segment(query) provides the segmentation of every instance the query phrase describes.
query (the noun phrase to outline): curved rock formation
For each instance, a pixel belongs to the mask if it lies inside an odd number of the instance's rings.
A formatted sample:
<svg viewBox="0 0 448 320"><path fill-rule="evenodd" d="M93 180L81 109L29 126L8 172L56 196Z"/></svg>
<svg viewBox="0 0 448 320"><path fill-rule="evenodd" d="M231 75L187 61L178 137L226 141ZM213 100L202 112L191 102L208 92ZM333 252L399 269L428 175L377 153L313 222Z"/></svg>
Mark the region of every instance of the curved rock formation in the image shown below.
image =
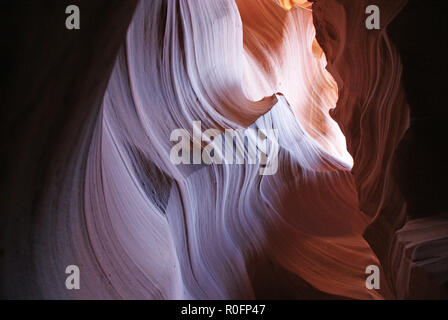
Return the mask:
<svg viewBox="0 0 448 320"><path fill-rule="evenodd" d="M51 6L55 13L34 32L42 38L46 32L53 35L43 42L28 38L30 25L17 30L17 63L26 61L10 78L8 106L14 106L4 124L11 139L5 146L9 158L4 165L1 268L1 296L12 298L83 299L359 299L424 298L437 288L436 297L445 297L447 220L443 215L409 221L410 201L402 185L407 175L400 168L399 146L409 126L409 110L403 78L402 56L388 35L388 27L407 3L403 1L376 1L381 9L381 30L367 30L364 26L367 1L321 0L314 3L298 0L153 0L145 1L82 3L83 27L66 39L67 30L46 30L44 26L63 25L64 3L55 1ZM77 264L81 273L81 289L68 291L65 285L65 267ZM381 290L366 288L366 266L379 265L381 273ZM24 58L33 47L41 49L33 61ZM239 132L229 147L226 140L228 132ZM425 287L424 295L415 294L416 286ZM181 163L173 161L179 150L182 154ZM47 59L57 62L56 67L48 67ZM20 99L25 87L28 95Z"/></svg>

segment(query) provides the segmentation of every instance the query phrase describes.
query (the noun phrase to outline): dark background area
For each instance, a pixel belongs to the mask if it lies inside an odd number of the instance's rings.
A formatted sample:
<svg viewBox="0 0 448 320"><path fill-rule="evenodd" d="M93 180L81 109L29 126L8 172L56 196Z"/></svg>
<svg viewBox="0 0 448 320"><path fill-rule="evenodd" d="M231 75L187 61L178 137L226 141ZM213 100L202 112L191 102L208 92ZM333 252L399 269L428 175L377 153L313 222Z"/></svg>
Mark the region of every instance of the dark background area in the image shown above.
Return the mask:
<svg viewBox="0 0 448 320"><path fill-rule="evenodd" d="M406 6L388 28L388 32L399 51L402 59L404 85L411 112L411 126L396 152L395 177L408 204L408 214L414 218L447 212L447 169L448 125L447 121L448 111L448 81L447 77L448 55L448 1L436 0L422 1L410 0Z"/></svg>
<svg viewBox="0 0 448 320"><path fill-rule="evenodd" d="M138 0L7 0L0 2L1 14L1 40L2 44L1 71L1 135L0 198L0 297L27 299L40 296L33 264L33 234L40 216L42 197L45 193L50 175L55 176L61 186L73 184L73 177L69 165L70 159L79 155L74 154L81 138L92 134L91 119L95 119L100 109L102 99L119 49L124 43L127 30ZM67 16L65 12L67 5L78 5L81 11L81 30L67 30L65 24ZM58 175L58 170L64 173Z"/></svg>

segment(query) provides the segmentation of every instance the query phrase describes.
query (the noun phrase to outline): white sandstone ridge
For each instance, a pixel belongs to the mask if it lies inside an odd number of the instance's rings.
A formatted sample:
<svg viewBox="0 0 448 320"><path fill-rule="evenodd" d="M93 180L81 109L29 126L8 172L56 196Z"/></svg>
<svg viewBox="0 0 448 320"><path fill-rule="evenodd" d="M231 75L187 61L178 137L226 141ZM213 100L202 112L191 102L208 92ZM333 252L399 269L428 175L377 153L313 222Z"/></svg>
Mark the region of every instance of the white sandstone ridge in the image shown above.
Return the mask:
<svg viewBox="0 0 448 320"><path fill-rule="evenodd" d="M170 160L174 165L178 165L182 164L187 165L191 164L198 165L242 165L247 164L260 166L259 171L260 175L274 175L278 169L278 156L279 150L277 129L257 129L253 128L241 129L227 129L223 130L215 129L208 129L202 132L202 128L201 121L193 121L192 126L192 135L188 130L181 128L176 129L171 132L170 141L177 142L171 149L170 154Z"/></svg>

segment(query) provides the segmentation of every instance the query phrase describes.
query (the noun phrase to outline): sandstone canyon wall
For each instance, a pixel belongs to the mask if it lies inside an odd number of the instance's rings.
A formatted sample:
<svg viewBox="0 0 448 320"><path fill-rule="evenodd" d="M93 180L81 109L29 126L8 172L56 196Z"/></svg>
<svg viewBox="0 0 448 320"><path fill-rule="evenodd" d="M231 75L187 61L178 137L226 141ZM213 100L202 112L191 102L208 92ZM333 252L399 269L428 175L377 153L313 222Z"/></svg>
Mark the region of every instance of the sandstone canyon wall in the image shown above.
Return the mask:
<svg viewBox="0 0 448 320"><path fill-rule="evenodd" d="M446 170L439 151L444 144L443 105L446 41L442 39L446 25L439 7L411 1L374 1L381 10L381 30L365 29L365 9L372 1L327 0L309 1L239 0L173 0L103 1L80 1L83 25L79 31L69 32L63 28L65 1L51 1L44 7L31 3L4 5L8 17L6 79L2 87L6 106L2 125L5 154L2 167L1 264L1 295L6 298L93 299L358 299L447 298L448 262L447 258L448 226L444 199ZM215 163L177 164L172 163L173 133L180 128L189 132L182 147L204 152L221 141L227 130L252 130L264 138L268 164L277 168L273 174L262 175L262 163L229 163L219 152L207 153L203 160ZM74 264L81 269L81 290L65 290L65 267ZM366 266L379 265L381 274L381 290L366 289ZM201 131L212 129L214 139L195 141L193 122L201 121ZM250 143L261 137L250 135L233 151L250 154Z"/></svg>

